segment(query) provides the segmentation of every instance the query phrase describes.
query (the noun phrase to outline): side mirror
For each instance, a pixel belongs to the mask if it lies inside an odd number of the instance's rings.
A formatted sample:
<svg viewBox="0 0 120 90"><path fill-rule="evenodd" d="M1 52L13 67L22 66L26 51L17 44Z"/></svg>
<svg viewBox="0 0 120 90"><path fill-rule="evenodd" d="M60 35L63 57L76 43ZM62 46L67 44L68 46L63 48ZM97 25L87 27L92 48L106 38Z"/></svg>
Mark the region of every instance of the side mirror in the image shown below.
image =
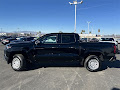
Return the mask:
<svg viewBox="0 0 120 90"><path fill-rule="evenodd" d="M35 43L37 45L41 43L39 40L36 40Z"/></svg>

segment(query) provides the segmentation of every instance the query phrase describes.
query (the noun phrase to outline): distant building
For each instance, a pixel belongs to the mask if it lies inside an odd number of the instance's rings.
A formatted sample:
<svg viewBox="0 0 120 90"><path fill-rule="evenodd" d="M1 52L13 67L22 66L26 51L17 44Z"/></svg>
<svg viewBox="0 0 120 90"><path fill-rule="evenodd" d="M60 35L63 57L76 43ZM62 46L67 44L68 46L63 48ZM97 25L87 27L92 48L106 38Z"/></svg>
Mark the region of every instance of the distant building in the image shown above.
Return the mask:
<svg viewBox="0 0 120 90"><path fill-rule="evenodd" d="M0 33L0 36L6 36L8 34L6 33Z"/></svg>
<svg viewBox="0 0 120 90"><path fill-rule="evenodd" d="M98 39L102 37L102 35L90 34L80 34L78 35L82 38L98 38Z"/></svg>

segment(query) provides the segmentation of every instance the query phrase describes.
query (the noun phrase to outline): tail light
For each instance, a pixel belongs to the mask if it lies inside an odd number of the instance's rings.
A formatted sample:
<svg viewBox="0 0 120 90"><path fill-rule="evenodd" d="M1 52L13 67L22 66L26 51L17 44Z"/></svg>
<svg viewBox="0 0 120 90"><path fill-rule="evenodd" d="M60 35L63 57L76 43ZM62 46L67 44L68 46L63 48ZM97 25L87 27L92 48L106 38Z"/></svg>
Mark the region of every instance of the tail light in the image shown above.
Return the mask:
<svg viewBox="0 0 120 90"><path fill-rule="evenodd" d="M7 42L9 42L9 40L4 40Z"/></svg>
<svg viewBox="0 0 120 90"><path fill-rule="evenodd" d="M114 45L114 52L116 55L116 45Z"/></svg>

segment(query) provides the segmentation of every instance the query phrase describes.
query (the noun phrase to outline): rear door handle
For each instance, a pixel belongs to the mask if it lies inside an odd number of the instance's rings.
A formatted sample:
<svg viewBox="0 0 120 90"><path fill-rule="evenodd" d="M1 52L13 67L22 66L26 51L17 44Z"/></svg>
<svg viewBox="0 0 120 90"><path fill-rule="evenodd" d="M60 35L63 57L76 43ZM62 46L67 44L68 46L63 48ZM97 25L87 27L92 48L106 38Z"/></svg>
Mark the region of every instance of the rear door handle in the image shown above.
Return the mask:
<svg viewBox="0 0 120 90"><path fill-rule="evenodd" d="M73 47L68 47L71 48L75 48Z"/></svg>

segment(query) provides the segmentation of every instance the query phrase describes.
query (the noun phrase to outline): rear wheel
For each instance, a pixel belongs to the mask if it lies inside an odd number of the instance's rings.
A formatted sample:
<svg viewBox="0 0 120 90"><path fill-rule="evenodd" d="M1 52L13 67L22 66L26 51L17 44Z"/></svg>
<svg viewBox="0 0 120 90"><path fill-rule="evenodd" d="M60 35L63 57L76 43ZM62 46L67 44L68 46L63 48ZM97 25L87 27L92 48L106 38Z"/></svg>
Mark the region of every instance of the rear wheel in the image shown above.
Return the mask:
<svg viewBox="0 0 120 90"><path fill-rule="evenodd" d="M95 55L91 55L87 57L85 61L84 65L88 71L94 72L100 70L101 66L101 62L97 56Z"/></svg>
<svg viewBox="0 0 120 90"><path fill-rule="evenodd" d="M13 70L18 71L24 70L26 66L26 62L24 56L21 54L17 54L13 56L13 61L12 59L11 65L13 69Z"/></svg>

